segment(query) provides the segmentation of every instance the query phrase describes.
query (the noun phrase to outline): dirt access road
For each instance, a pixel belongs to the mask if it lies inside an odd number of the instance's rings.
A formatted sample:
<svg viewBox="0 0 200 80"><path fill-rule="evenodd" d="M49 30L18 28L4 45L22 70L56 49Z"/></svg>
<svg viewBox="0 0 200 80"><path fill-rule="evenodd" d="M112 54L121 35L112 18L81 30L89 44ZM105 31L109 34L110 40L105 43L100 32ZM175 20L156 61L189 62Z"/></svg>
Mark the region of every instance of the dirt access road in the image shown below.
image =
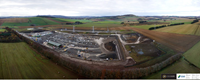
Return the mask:
<svg viewBox="0 0 200 80"><path fill-rule="evenodd" d="M164 32L152 31L138 28L130 27L122 27L125 29L130 30L130 29L135 31L148 37L155 40L156 41L169 47L173 49L177 52L182 52L182 53L186 51L196 44L196 43L200 41L200 37L199 36L191 35L185 35L181 34L169 33Z"/></svg>

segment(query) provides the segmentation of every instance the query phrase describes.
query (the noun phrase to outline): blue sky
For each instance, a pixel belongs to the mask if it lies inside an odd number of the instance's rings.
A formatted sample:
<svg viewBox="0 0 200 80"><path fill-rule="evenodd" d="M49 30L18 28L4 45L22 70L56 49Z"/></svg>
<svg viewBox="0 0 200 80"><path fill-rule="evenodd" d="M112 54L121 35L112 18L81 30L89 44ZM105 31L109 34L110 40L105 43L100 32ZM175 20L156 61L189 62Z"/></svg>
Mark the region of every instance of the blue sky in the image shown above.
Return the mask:
<svg viewBox="0 0 200 80"><path fill-rule="evenodd" d="M200 0L0 0L1 5L0 6L0 16L25 16L46 15L54 15L75 16L108 16L117 15L130 14L134 14L138 16L157 16L155 15L162 16L200 16Z"/></svg>

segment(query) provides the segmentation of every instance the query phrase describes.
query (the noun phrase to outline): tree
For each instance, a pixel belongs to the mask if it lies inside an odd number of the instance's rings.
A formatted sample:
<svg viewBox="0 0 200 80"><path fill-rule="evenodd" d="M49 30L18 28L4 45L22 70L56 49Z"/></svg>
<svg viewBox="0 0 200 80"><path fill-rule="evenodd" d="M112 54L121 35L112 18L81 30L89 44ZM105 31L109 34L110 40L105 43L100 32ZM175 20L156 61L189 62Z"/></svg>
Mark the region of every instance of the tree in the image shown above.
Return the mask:
<svg viewBox="0 0 200 80"><path fill-rule="evenodd" d="M78 21L76 21L75 24L84 24L82 22Z"/></svg>
<svg viewBox="0 0 200 80"><path fill-rule="evenodd" d="M142 18L138 18L137 21L139 21L144 20Z"/></svg>
<svg viewBox="0 0 200 80"><path fill-rule="evenodd" d="M145 23L147 21L139 21L139 23Z"/></svg>

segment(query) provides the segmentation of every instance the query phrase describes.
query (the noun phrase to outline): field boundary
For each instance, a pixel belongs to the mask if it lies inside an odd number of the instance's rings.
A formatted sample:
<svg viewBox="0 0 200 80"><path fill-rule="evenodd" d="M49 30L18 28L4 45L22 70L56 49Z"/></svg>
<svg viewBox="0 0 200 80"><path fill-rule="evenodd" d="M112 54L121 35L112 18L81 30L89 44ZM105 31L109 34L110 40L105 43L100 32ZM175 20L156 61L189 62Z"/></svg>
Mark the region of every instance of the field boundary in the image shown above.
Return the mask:
<svg viewBox="0 0 200 80"><path fill-rule="evenodd" d="M199 24L195 32L194 33L195 36L200 26Z"/></svg>
<svg viewBox="0 0 200 80"><path fill-rule="evenodd" d="M200 68L198 67L194 64L192 63L184 57L185 62L186 61L191 65L197 68Z"/></svg>

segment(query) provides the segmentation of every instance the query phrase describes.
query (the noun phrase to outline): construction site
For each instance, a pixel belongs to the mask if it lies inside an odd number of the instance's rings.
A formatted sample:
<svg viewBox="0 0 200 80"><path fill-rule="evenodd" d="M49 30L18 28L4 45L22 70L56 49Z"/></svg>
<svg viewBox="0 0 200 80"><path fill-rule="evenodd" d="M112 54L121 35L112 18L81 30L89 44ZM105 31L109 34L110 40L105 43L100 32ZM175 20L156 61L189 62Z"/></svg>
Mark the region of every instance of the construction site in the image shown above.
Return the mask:
<svg viewBox="0 0 200 80"><path fill-rule="evenodd" d="M154 44L155 40L153 40L141 34L137 33L124 34L120 34L116 32L112 32L107 29L107 31L102 32L98 31L94 31L94 29L89 31L91 33L87 34L77 34L83 30L75 30L74 26L73 29L68 31L69 32L62 32L64 31L63 29L59 30L49 31L45 31L37 32L39 31L31 32L21 33L34 41L54 50L60 53L66 54L68 56L72 58L76 58L84 60L95 61L122 61L131 60L131 63L127 61L127 64L130 63L130 65L137 64L138 60L138 59L135 60L133 59L142 56L148 56L152 57L147 59L158 56L162 53ZM105 33L106 32L106 33L111 33L106 35L99 34L101 33ZM127 49L127 46L132 47L129 49ZM136 57L132 55L137 55L137 57ZM65 31L67 31L68 30L66 28ZM138 61L141 62L141 60Z"/></svg>

